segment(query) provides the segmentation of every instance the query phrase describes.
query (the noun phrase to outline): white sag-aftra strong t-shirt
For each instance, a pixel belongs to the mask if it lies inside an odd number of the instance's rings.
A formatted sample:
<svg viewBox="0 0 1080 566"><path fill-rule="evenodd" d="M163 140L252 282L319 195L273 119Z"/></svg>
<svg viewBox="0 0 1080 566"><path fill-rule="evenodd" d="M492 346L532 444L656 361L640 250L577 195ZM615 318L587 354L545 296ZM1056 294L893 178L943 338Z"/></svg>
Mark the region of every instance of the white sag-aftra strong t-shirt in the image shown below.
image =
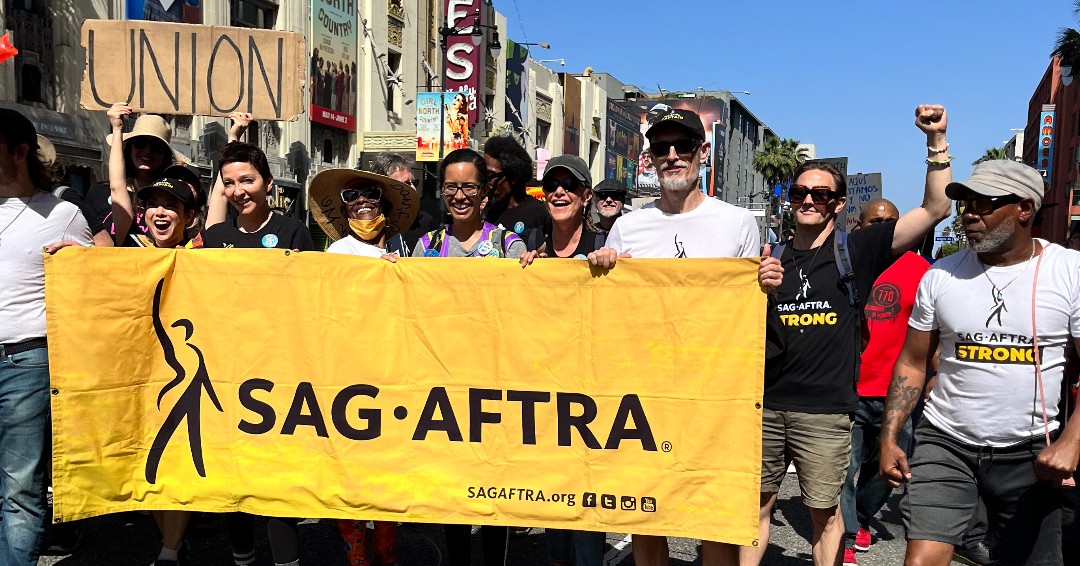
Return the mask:
<svg viewBox="0 0 1080 566"><path fill-rule="evenodd" d="M1044 433L1042 401L1036 377L1032 335L1032 295L1038 257L1014 266L985 267L969 249L936 261L920 283L909 326L920 331L939 330L941 351L938 378L924 413L930 423L961 442L971 445L1004 447ZM1055 429L1067 349L1080 333L1080 253L1043 241L1042 260L1039 264L1035 311L1047 416L1050 430Z"/></svg>

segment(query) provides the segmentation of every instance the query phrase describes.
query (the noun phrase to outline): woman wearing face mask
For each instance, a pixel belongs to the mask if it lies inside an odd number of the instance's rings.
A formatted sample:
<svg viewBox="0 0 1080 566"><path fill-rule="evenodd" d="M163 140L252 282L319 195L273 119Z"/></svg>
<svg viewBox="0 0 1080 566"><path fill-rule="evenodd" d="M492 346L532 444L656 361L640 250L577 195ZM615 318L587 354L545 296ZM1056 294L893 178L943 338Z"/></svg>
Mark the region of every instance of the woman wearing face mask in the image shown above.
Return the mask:
<svg viewBox="0 0 1080 566"><path fill-rule="evenodd" d="M443 228L424 234L413 248L412 253L413 257L486 257L519 258L526 250L525 244L515 233L501 229L483 220L481 203L486 195L487 171L483 156L473 150L461 149L450 152L444 159L440 167L440 188L444 203L451 216L451 223Z"/></svg>
<svg viewBox="0 0 1080 566"><path fill-rule="evenodd" d="M367 257L381 257L395 253L398 257L410 255L402 234L411 224L419 208L419 196L415 188L388 177L354 169L329 169L320 172L312 179L309 191L309 206L316 220L333 243L327 248L328 252L349 254Z"/></svg>
<svg viewBox="0 0 1080 566"><path fill-rule="evenodd" d="M221 151L220 174L226 200L239 213L235 220L222 222L206 229L203 236L204 247L211 248L231 247L242 248L274 248L307 251L315 250L309 229L297 219L273 213L266 198L273 181L265 154L257 146L240 142L231 142Z"/></svg>
<svg viewBox="0 0 1080 566"><path fill-rule="evenodd" d="M125 190L130 202L137 191L161 177L165 168L173 164L180 156L174 153L169 144L171 139L171 129L161 116L149 114L140 116L136 121L131 132L123 134L123 117L133 112L127 103L116 103L107 112L113 132L106 140L110 144L108 184L98 184L91 187L85 200L96 210L103 225L112 235L117 246L134 245L132 236L149 232L141 216L136 214L123 230L118 229L113 214L112 195Z"/></svg>

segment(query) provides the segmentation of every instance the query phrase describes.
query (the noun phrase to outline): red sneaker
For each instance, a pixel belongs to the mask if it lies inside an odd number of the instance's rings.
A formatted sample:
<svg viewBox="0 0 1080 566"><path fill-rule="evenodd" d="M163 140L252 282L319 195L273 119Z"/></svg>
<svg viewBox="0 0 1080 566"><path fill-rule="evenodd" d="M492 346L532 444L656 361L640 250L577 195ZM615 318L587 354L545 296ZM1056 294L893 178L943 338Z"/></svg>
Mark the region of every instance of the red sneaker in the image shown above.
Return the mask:
<svg viewBox="0 0 1080 566"><path fill-rule="evenodd" d="M843 566L857 566L856 555L854 549L850 548L844 548L844 555Z"/></svg>
<svg viewBox="0 0 1080 566"><path fill-rule="evenodd" d="M866 528L860 527L855 537L853 546L855 550L863 552L868 551L872 543L872 538L870 533Z"/></svg>

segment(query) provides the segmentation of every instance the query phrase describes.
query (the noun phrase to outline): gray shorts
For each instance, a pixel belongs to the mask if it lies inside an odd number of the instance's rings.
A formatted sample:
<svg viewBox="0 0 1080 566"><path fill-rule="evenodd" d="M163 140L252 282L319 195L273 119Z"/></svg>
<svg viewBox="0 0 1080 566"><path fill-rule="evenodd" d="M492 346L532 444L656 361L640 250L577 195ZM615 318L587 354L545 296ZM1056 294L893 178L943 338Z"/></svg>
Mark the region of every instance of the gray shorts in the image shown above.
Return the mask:
<svg viewBox="0 0 1080 566"><path fill-rule="evenodd" d="M915 447L910 463L911 476L901 506L908 540L930 540L961 546L969 522L981 497L985 503L989 524L989 537L995 560L1002 564L1058 566L1062 564L1061 535L1062 491L1035 479L1033 462L1046 443L1041 435L1007 448L980 447L964 444L947 435L923 418L915 433Z"/></svg>

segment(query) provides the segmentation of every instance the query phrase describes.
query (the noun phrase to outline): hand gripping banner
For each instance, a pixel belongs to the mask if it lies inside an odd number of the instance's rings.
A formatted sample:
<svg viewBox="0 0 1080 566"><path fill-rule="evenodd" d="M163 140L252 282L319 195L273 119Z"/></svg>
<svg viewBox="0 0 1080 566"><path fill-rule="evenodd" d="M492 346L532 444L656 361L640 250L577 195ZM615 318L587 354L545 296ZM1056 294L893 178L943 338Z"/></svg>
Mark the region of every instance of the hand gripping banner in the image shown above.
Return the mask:
<svg viewBox="0 0 1080 566"><path fill-rule="evenodd" d="M55 518L65 521L128 510L175 509L282 516L548 527L691 537L750 545L758 536L758 519L765 297L756 286L757 259L683 260L623 260L610 272L596 271L580 260L539 260L524 270L515 261L417 258L388 262L342 255L271 250L142 250L69 248L46 258L47 315L53 395Z"/></svg>

